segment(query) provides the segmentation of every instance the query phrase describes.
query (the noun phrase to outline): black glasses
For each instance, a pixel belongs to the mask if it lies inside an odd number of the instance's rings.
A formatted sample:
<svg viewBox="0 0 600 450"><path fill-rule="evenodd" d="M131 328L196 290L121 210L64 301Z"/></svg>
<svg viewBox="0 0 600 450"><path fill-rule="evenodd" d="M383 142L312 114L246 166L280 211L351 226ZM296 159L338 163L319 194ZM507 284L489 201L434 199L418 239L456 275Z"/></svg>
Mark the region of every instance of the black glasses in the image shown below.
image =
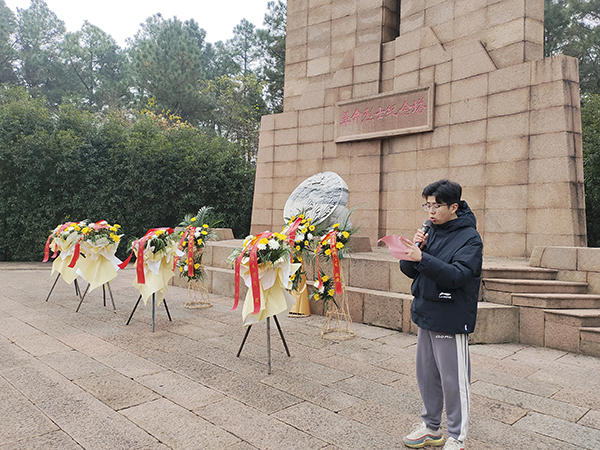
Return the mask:
<svg viewBox="0 0 600 450"><path fill-rule="evenodd" d="M436 204L438 203L430 204L426 203L422 205L423 209L427 212L432 211L436 211L441 207L449 204L446 203L442 204Z"/></svg>

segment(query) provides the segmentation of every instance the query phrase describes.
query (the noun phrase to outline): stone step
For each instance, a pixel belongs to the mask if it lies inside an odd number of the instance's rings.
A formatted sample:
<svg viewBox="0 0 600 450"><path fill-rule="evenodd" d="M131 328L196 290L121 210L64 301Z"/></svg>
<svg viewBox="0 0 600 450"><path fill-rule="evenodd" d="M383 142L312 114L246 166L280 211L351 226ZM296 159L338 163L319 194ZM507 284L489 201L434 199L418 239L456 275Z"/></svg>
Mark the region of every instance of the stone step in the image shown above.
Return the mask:
<svg viewBox="0 0 600 450"><path fill-rule="evenodd" d="M483 295L486 301L508 305L512 304L512 294L521 293L548 293L571 294L585 294L587 291L588 284L581 282L559 281L551 280L505 279L483 278Z"/></svg>
<svg viewBox="0 0 600 450"><path fill-rule="evenodd" d="M469 337L469 342L473 344L484 344L518 342L519 334L519 308L517 307L481 301L478 303L477 320L474 332Z"/></svg>
<svg viewBox="0 0 600 450"><path fill-rule="evenodd" d="M596 357L600 357L600 327L581 327L580 330L580 352L583 354Z"/></svg>
<svg viewBox="0 0 600 450"><path fill-rule="evenodd" d="M405 332L417 332L416 326L411 320L410 311L413 297L410 295L392 292L347 286L346 289L350 314L353 321L387 328ZM311 302L311 312L322 315L323 311L322 305L319 301L315 303ZM309 281L310 284L315 282Z"/></svg>
<svg viewBox="0 0 600 450"><path fill-rule="evenodd" d="M565 310L549 309L544 311L545 326L544 327L544 346L576 353L580 353L580 329L590 327L600 327L600 309L577 309Z"/></svg>
<svg viewBox="0 0 600 450"><path fill-rule="evenodd" d="M545 293L520 293L518 294L512 294L512 304L516 306L521 306L533 308L552 309L596 309L600 308L600 295L586 294L567 294Z"/></svg>
<svg viewBox="0 0 600 450"><path fill-rule="evenodd" d="M515 279L524 279L547 280L554 280L558 274L558 270L526 266L512 266L514 267L489 265L484 264L482 271L482 278Z"/></svg>

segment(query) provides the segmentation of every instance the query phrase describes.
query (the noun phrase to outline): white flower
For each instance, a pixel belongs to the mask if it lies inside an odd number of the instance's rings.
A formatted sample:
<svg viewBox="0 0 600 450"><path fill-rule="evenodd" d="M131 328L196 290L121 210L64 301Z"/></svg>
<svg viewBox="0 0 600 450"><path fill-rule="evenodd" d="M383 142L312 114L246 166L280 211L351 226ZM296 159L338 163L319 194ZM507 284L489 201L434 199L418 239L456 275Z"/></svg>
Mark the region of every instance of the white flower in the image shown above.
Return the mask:
<svg viewBox="0 0 600 450"><path fill-rule="evenodd" d="M196 238L201 236L201 231L198 229L197 229L194 234L194 235Z"/></svg>
<svg viewBox="0 0 600 450"><path fill-rule="evenodd" d="M319 285L319 281L318 280L314 282L314 287L317 287L318 289Z"/></svg>
<svg viewBox="0 0 600 450"><path fill-rule="evenodd" d="M257 244L257 248L260 250L265 250L267 246L267 244L259 244L261 243Z"/></svg>
<svg viewBox="0 0 600 450"><path fill-rule="evenodd" d="M281 248L279 242L275 239L270 239L268 242L269 247L274 250Z"/></svg>
<svg viewBox="0 0 600 450"><path fill-rule="evenodd" d="M311 240L313 239L313 235L310 233L309 232L306 236L307 240Z"/></svg>
<svg viewBox="0 0 600 450"><path fill-rule="evenodd" d="M295 238L295 242L300 242L304 240L304 234L300 233L297 233Z"/></svg>
<svg viewBox="0 0 600 450"><path fill-rule="evenodd" d="M245 238L243 246L245 247L251 242L254 237L253 235L249 235Z"/></svg>
<svg viewBox="0 0 600 450"><path fill-rule="evenodd" d="M183 271L186 272L188 271L188 266L187 264L183 266Z"/></svg>

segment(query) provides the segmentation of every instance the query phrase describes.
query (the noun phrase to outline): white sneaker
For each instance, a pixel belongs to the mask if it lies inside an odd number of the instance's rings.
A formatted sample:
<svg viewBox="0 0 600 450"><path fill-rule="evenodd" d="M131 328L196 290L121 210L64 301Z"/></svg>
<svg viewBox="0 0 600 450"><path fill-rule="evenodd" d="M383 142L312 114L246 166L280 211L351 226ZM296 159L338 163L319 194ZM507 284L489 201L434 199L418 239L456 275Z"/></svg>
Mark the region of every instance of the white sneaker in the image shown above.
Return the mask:
<svg viewBox="0 0 600 450"><path fill-rule="evenodd" d="M465 449L464 442L458 440L452 437L448 437L448 438L445 445L444 444L443 450L463 450Z"/></svg>
<svg viewBox="0 0 600 450"><path fill-rule="evenodd" d="M412 432L402 439L406 447L415 448L421 448L427 446L442 446L444 443L444 439L442 435L441 429L434 430L427 427L425 423L416 424Z"/></svg>

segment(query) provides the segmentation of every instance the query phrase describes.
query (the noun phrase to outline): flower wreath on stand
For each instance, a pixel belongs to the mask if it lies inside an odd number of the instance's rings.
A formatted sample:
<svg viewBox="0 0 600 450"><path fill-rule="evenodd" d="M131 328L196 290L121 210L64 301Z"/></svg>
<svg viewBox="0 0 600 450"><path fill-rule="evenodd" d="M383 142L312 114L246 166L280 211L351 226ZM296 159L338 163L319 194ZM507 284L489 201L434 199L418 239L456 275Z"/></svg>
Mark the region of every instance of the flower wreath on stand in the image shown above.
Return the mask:
<svg viewBox="0 0 600 450"><path fill-rule="evenodd" d="M350 223L351 210L340 223L335 223L319 240L318 246L315 250L316 255L317 279L314 284L311 298L315 300L323 300L326 319L321 335L325 338L336 340L348 339L354 336L354 332L351 327L352 320L350 315L346 291L343 285L341 265L340 261L350 253L351 249L350 241L352 235L359 230ZM319 266L319 261L332 262L333 277L326 275L323 269Z"/></svg>
<svg viewBox="0 0 600 450"><path fill-rule="evenodd" d="M245 285L249 288L247 292L242 310L242 317L244 326L251 325L269 317L283 313L287 314L296 301L288 292L292 287L291 277L300 267L300 263L293 263L291 257L292 250L287 235L268 231L254 236L249 236L245 239L243 247L234 249L229 257L229 261L234 263L235 271L235 301L232 310L238 307L240 292L240 277L244 280Z"/></svg>
<svg viewBox="0 0 600 450"><path fill-rule="evenodd" d="M90 285L89 289L90 291L111 281L117 276L118 271L121 261L115 256L122 234L118 234L121 227L117 224L113 225L109 224L104 220L93 223L85 223L85 226L81 229L82 235L80 244L81 250L84 256L79 262L77 273L83 277Z"/></svg>
<svg viewBox="0 0 600 450"><path fill-rule="evenodd" d="M178 259L177 266L179 269L179 276L188 280L188 297L184 307L188 308L205 308L213 306L208 297L208 290L205 284L205 269L202 261L205 247L208 241L217 239L217 235L214 229L216 222L209 226L209 215L212 209L211 207L202 207L195 216L190 215L186 215L180 226L185 228L179 232L180 239L179 244L179 250L183 251L184 255Z"/></svg>
<svg viewBox="0 0 600 450"><path fill-rule="evenodd" d="M83 229L87 226L87 222L68 222L59 225L52 231L47 240L45 247L44 263L50 259L50 251L53 251L52 259L55 259L52 265L52 270L51 275L58 272L65 282L70 285L77 277L78 262L80 259L81 247L80 243L83 236Z"/></svg>
<svg viewBox="0 0 600 450"><path fill-rule="evenodd" d="M305 211L295 216L290 217L283 229L282 233L288 236L288 241L292 249L292 262L301 264L300 269L295 273L291 277L292 286L289 293L296 299L296 302L290 311L289 317L307 317L311 315L308 291L306 281L306 277L305 262L310 263L314 258L313 248L315 241L315 236L319 234L320 230L316 226L312 224L313 219L309 217Z"/></svg>
<svg viewBox="0 0 600 450"><path fill-rule="evenodd" d="M178 257L184 254L178 250L178 243L177 236L172 228L155 228L149 230L143 237L132 242L130 256L119 267L123 270L127 265L134 253L136 257L136 277L133 282L134 287L139 291L145 304L150 296L155 294L159 305L166 295L168 282L174 275L175 265Z"/></svg>

